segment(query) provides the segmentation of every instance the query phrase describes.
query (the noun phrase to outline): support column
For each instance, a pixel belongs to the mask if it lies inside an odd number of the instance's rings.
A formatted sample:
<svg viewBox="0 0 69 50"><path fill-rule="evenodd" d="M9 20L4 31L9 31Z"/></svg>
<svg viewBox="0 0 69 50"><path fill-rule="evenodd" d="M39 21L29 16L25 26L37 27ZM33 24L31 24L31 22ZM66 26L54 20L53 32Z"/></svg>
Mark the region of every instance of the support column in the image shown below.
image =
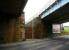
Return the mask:
<svg viewBox="0 0 69 50"><path fill-rule="evenodd" d="M25 40L25 21L24 14L21 14L21 16L17 17L16 22L16 31L15 40L17 41L21 41Z"/></svg>

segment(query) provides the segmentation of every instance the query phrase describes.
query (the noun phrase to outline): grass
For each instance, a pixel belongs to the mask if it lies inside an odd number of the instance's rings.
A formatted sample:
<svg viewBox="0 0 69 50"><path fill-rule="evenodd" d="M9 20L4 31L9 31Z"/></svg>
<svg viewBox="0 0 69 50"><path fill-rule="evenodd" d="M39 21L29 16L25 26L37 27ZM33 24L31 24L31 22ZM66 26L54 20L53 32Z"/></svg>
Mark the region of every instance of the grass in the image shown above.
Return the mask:
<svg viewBox="0 0 69 50"><path fill-rule="evenodd" d="M69 27L64 27L64 32L68 33L69 31Z"/></svg>

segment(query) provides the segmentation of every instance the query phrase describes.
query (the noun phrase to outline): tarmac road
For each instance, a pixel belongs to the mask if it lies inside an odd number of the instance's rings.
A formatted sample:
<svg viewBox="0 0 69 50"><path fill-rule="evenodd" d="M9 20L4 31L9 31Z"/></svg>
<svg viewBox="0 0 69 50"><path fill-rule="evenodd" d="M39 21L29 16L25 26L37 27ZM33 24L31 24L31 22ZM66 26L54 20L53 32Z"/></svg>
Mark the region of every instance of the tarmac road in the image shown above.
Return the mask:
<svg viewBox="0 0 69 50"><path fill-rule="evenodd" d="M61 38L56 38L52 39L37 39L29 40L19 43L5 44L6 45L2 44L0 46L0 50L69 50L69 39Z"/></svg>

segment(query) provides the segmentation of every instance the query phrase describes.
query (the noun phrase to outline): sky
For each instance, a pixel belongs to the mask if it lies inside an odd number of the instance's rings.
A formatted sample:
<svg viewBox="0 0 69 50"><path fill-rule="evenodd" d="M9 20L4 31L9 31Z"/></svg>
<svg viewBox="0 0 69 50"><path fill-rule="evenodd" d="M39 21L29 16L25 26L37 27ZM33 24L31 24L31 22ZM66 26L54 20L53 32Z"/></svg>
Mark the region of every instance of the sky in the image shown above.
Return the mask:
<svg viewBox="0 0 69 50"><path fill-rule="evenodd" d="M28 0L28 1L23 11L25 12L25 24L26 24L35 18L42 12L46 9L57 0Z"/></svg>
<svg viewBox="0 0 69 50"><path fill-rule="evenodd" d="M65 22L67 23L63 23L63 26L69 26L69 22Z"/></svg>

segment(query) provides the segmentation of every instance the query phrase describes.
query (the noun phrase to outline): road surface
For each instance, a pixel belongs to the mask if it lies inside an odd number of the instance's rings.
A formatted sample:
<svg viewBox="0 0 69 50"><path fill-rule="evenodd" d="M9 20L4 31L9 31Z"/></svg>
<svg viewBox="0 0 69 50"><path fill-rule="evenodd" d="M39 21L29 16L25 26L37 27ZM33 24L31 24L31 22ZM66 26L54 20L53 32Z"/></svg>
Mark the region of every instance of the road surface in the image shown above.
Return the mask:
<svg viewBox="0 0 69 50"><path fill-rule="evenodd" d="M29 40L19 43L5 44L1 44L0 46L0 50L69 50L69 40L67 39L62 38L64 39L61 38L55 38L53 39L37 39Z"/></svg>

